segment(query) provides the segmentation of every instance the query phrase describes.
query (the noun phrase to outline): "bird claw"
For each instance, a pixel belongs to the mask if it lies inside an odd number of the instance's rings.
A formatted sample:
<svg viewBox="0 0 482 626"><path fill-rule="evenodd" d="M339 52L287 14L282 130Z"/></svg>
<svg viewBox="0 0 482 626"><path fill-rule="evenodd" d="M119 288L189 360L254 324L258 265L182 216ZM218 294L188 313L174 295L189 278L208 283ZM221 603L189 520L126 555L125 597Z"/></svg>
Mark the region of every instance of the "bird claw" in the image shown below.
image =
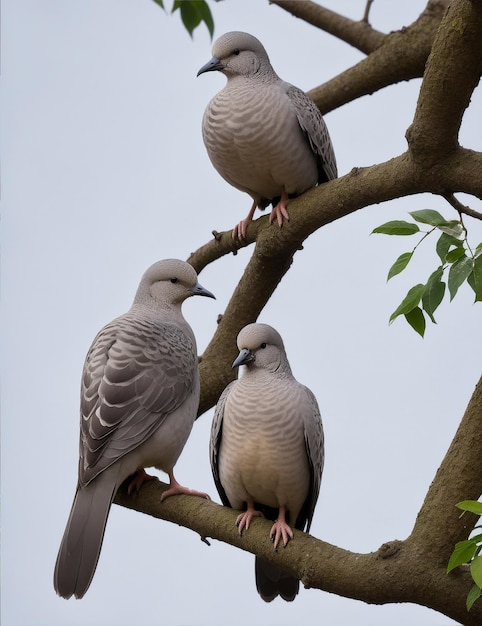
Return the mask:
<svg viewBox="0 0 482 626"><path fill-rule="evenodd" d="M255 517L265 517L261 512L254 509L252 509L244 512L239 515L236 520L236 525L238 528L239 535L242 535L243 530L248 530L252 519Z"/></svg>
<svg viewBox="0 0 482 626"><path fill-rule="evenodd" d="M247 227L251 221L251 218L246 218L235 225L232 232L232 239L239 242L243 242L246 238Z"/></svg>
<svg viewBox="0 0 482 626"><path fill-rule="evenodd" d="M274 544L275 551L277 550L278 544L282 538L284 548L288 544L289 540L293 538L293 534L292 530L289 525L285 522L278 519L273 525L270 532L270 539Z"/></svg>
<svg viewBox="0 0 482 626"><path fill-rule="evenodd" d="M129 479L127 490L128 495L131 495L134 491L138 493L144 483L152 480L156 480L156 477L151 475L147 474L143 468L131 476Z"/></svg>
<svg viewBox="0 0 482 626"><path fill-rule="evenodd" d="M246 218L242 220L233 228L232 235L233 240L242 241L246 239L246 234L249 223L252 221L257 205L257 201L253 201L253 203L248 214Z"/></svg>
<svg viewBox="0 0 482 626"><path fill-rule="evenodd" d="M283 224L283 218L289 221L289 215L287 211L286 205L287 199L287 195L285 200L284 196L280 201L272 210L269 219L271 225L276 217L279 228L281 228Z"/></svg>
<svg viewBox="0 0 482 626"><path fill-rule="evenodd" d="M162 493L160 498L161 502L170 497L176 495L188 495L200 497L211 500L210 496L206 493L195 490L190 489L178 483L176 479L170 474L170 487Z"/></svg>

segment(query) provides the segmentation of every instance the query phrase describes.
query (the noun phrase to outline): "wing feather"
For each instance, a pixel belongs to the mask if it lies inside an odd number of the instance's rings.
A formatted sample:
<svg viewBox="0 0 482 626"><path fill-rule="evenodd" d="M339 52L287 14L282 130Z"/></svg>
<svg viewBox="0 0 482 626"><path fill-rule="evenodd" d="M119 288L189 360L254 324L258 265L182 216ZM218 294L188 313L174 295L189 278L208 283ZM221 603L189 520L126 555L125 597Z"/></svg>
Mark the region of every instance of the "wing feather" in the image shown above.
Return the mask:
<svg viewBox="0 0 482 626"><path fill-rule="evenodd" d="M197 358L193 341L182 329L173 324L148 321L131 314L126 314L104 327L96 337L86 358L82 379L81 398L81 421L79 475L81 484L87 484L98 474L145 441L160 425L167 416L181 405L192 390Z"/></svg>
<svg viewBox="0 0 482 626"><path fill-rule="evenodd" d="M227 398L232 388L236 381L232 381L224 390L219 399L216 407L211 428L209 451L211 468L215 485L222 502L225 506L232 507L221 483L219 472L219 456L222 439L222 432L225 406Z"/></svg>
<svg viewBox="0 0 482 626"><path fill-rule="evenodd" d="M292 103L295 109L299 124L311 148L317 159L319 174L318 182L321 183L337 178L337 169L336 160L333 147L326 124L321 113L312 100L300 89L292 85L289 85L286 92Z"/></svg>

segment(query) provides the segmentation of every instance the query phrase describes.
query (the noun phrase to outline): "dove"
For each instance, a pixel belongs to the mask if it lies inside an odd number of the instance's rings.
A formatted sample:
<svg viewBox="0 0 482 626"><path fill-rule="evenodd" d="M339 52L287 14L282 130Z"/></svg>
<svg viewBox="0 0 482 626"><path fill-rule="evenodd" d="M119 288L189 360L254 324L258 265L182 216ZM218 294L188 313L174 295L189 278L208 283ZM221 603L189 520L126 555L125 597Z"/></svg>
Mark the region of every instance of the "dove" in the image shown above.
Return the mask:
<svg viewBox="0 0 482 626"><path fill-rule="evenodd" d="M54 587L59 596L82 598L90 586L98 561L111 504L120 485L130 477L129 491L139 490L144 481L155 478L145 474L144 468L153 466L169 474L170 486L160 499L182 493L210 497L203 493L190 490L178 483L173 474L173 468L188 438L198 410L200 388L196 342L192 329L182 315L181 304L191 296L215 296L199 284L195 270L185 262L173 258L156 262L143 274L131 309L105 326L96 336L87 354L81 379L80 442L77 490L57 557L54 573Z"/></svg>
<svg viewBox="0 0 482 626"><path fill-rule="evenodd" d="M197 75L212 71L219 71L227 77L226 85L207 105L202 122L202 134L208 155L214 167L223 178L234 187L249 194L253 200L248 216L233 228L233 239L245 239L247 229L257 207L264 209L271 203L273 207L269 220L271 224L275 219L281 228L284 219L289 220L287 205L290 199L298 196L316 185L337 178L337 167L333 147L324 119L314 102L300 89L278 77L261 42L247 32L227 32L214 42L211 60L200 69Z"/></svg>
<svg viewBox="0 0 482 626"><path fill-rule="evenodd" d="M319 493L324 460L324 437L319 408L314 394L293 377L281 336L275 329L266 324L254 323L244 327L238 335L237 344L240 351L232 367L244 366L242 375L225 388L216 407L211 429L210 446L210 460L214 481L222 502L226 506L243 511L237 518L236 522L240 535L248 530L253 518L260 516L274 521L269 536L276 550L281 543L286 546L293 537L292 528L309 531ZM257 590L264 601L270 602L279 595L286 601L294 600L299 590L299 581L264 559L256 556L255 569Z"/></svg>

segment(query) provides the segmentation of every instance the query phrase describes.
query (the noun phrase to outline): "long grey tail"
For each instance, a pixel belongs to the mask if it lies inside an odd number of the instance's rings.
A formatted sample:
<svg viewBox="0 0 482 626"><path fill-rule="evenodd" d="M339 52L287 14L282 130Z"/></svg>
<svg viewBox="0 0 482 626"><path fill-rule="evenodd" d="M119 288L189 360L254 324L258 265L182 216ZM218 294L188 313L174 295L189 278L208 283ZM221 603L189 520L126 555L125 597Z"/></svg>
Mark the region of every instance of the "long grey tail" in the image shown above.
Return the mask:
<svg viewBox="0 0 482 626"><path fill-rule="evenodd" d="M101 550L104 533L112 501L116 491L116 481L118 473L118 466L105 471L84 488L78 485L70 514L59 550L54 571L54 587L58 595L67 599L73 595L77 598L82 598L87 591L93 578Z"/></svg>
<svg viewBox="0 0 482 626"><path fill-rule="evenodd" d="M267 602L271 602L279 595L285 600L290 602L294 600L299 591L299 580L278 567L259 557L255 557L255 568L256 584L257 590L263 600Z"/></svg>

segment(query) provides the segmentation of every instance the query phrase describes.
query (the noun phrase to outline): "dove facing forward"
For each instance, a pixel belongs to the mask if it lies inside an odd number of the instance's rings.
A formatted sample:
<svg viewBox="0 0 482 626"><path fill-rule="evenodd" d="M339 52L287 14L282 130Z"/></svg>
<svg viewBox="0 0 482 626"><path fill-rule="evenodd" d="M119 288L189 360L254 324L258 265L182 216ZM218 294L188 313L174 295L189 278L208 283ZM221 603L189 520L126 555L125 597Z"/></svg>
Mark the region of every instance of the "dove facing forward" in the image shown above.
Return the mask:
<svg viewBox="0 0 482 626"><path fill-rule="evenodd" d="M240 534L248 530L253 517L263 516L274 521L269 535L276 549L281 541L285 547L293 536L292 528L309 531L320 487L324 458L324 443L322 423L317 402L312 392L293 377L281 337L277 331L267 324L248 324L238 333L237 344L240 352L232 367L245 365L242 376L228 385L222 394L216 408L211 430L210 459L214 480L223 505L246 510L238 516L236 523ZM260 557L256 557L255 569L257 589L264 601L269 602L279 595L287 601L293 601L299 590L299 581Z"/></svg>
<svg viewBox="0 0 482 626"><path fill-rule="evenodd" d="M146 271L141 280L131 309L104 327L95 338L85 360L81 386L80 446L77 490L55 564L54 587L59 596L82 598L89 587L97 565L106 524L112 501L119 487L128 477L132 477L129 488L139 490L143 482L152 478L144 472L144 468L153 466L169 474L170 486L161 499L182 493L209 497L180 485L174 477L173 468L188 438L197 413L200 393L196 343L192 329L182 315L181 304L192 295L215 297L199 284L195 270L183 261L170 259L157 262Z"/></svg>
<svg viewBox="0 0 482 626"><path fill-rule="evenodd" d="M212 50L213 58L199 70L198 75L211 71L221 71L227 78L227 84L209 103L204 114L202 124L203 139L211 162L220 175L234 187L249 194L254 199L248 216L233 229L233 238L245 238L247 228L257 207L263 209L271 203L273 207L270 217L270 223L276 219L281 228L284 219L289 220L287 209L288 201L320 183L337 178L337 167L332 143L323 117L313 101L301 90L278 77L261 42L252 35L242 32L228 32L215 41Z"/></svg>

